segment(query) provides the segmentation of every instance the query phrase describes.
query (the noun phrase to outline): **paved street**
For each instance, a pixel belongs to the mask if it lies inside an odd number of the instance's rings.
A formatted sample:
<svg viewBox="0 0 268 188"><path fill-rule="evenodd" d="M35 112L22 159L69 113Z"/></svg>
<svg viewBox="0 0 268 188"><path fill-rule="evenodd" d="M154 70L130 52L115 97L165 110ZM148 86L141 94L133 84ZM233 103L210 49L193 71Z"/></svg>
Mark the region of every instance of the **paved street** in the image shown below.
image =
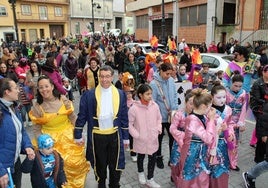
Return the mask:
<svg viewBox="0 0 268 188"><path fill-rule="evenodd" d="M241 143L239 149L239 166L241 170L240 172L231 171L230 175L229 184L229 188L243 188L244 186L243 181L241 176L242 172L248 169L254 165L253 159L254 155L254 149L249 146L249 138L250 140L252 130L254 125L251 123L247 123L247 129L242 135ZM165 168L161 170L156 167L155 172L155 178L154 176L155 181L159 183L163 188L174 188L174 184L170 182L170 169L167 164L168 162L168 138L165 134L163 142L163 146L164 160ZM132 162L130 156L128 152L126 152L126 168L123 173L121 179L121 188L136 188L141 187L138 182L137 177L137 168L136 163ZM268 177L268 173L265 173L257 179L256 186L258 188L267 188L268 181L266 178ZM94 179L94 174L92 168L88 175L86 185L87 188L97 188L97 184ZM30 180L30 176L27 174L23 174L23 188L31 188ZM75 108L77 112L79 102L79 96L78 92L75 92L76 99L75 102ZM32 137L32 133L31 128L27 128L27 129ZM143 168L147 169L147 162Z"/></svg>

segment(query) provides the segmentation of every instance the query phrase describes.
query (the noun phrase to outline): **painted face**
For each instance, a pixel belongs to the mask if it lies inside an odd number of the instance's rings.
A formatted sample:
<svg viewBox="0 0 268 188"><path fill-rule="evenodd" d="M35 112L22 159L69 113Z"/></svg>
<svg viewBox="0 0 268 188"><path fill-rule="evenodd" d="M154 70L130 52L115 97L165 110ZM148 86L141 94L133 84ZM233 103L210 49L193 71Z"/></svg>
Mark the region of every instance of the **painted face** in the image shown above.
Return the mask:
<svg viewBox="0 0 268 188"><path fill-rule="evenodd" d="M106 71L102 70L104 71L100 71L99 76L101 86L106 89L110 87L112 83L113 77L110 71Z"/></svg>
<svg viewBox="0 0 268 188"><path fill-rule="evenodd" d="M226 91L224 90L219 90L213 97L213 104L217 106L223 106L226 102Z"/></svg>
<svg viewBox="0 0 268 188"><path fill-rule="evenodd" d="M231 86L231 90L235 92L237 92L241 90L243 83L241 82L234 82Z"/></svg>
<svg viewBox="0 0 268 188"><path fill-rule="evenodd" d="M191 97L185 104L186 111L187 113L191 113L193 109L193 98L195 97Z"/></svg>
<svg viewBox="0 0 268 188"><path fill-rule="evenodd" d="M41 79L38 83L38 89L40 93L44 100L45 99L50 99L54 97L53 95L53 91L54 87L50 82L48 79Z"/></svg>
<svg viewBox="0 0 268 188"><path fill-rule="evenodd" d="M49 147L49 148L40 149L41 153L43 153L45 156L50 155L53 153L53 147Z"/></svg>
<svg viewBox="0 0 268 188"><path fill-rule="evenodd" d="M160 73L160 77L161 75L162 79L167 80L171 77L172 73L172 70L162 71L161 69Z"/></svg>
<svg viewBox="0 0 268 188"><path fill-rule="evenodd" d="M9 84L10 86L10 90L6 90L5 95L6 93L6 99L9 101L16 101L18 100L19 90L18 86L17 85L14 81L10 81Z"/></svg>
<svg viewBox="0 0 268 188"><path fill-rule="evenodd" d="M146 93L140 94L139 95L142 101L143 100L149 102L151 99L152 101L152 90L147 90L149 91L144 92Z"/></svg>

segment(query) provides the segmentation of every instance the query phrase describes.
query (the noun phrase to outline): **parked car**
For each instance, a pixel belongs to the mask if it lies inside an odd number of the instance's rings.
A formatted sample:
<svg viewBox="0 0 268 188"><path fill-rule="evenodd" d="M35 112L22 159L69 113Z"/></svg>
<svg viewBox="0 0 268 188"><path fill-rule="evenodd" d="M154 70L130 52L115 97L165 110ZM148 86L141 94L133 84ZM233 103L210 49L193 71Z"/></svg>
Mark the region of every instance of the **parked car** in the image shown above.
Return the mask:
<svg viewBox="0 0 268 188"><path fill-rule="evenodd" d="M143 53L146 54L150 52L151 50L151 44L149 43L126 43L125 46L131 49L133 48L135 44L139 44L137 45L141 46ZM164 54L168 52L165 50L165 46L161 44L158 44L158 51L162 54Z"/></svg>
<svg viewBox="0 0 268 188"><path fill-rule="evenodd" d="M226 54L214 53L201 53L201 58L203 63L205 63L209 64L210 72L215 73L221 70L225 71L228 65L234 58L234 56L230 54L231 55Z"/></svg>

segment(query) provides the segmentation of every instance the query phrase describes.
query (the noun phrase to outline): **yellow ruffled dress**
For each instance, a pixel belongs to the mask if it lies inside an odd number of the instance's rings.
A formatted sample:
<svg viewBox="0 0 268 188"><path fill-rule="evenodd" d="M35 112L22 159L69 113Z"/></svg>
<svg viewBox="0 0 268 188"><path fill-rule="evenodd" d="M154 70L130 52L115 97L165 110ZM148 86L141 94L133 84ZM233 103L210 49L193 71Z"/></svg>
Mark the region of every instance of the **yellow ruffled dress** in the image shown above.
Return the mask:
<svg viewBox="0 0 268 188"><path fill-rule="evenodd" d="M29 115L33 123L41 126L41 132L45 134L49 134L53 138L55 143L53 148L58 152L59 152L62 157L64 161L64 167L65 173L67 177L67 184L63 187L72 188L84 188L87 174L89 171L90 165L88 161L86 161L85 154L85 148L77 145L74 141L73 132L74 126L70 123L72 122L68 119L68 115L74 111L73 107L67 110L64 104L62 105L57 113L50 113L44 112L43 108L40 105L40 108L43 113L43 117L35 117L31 110Z"/></svg>

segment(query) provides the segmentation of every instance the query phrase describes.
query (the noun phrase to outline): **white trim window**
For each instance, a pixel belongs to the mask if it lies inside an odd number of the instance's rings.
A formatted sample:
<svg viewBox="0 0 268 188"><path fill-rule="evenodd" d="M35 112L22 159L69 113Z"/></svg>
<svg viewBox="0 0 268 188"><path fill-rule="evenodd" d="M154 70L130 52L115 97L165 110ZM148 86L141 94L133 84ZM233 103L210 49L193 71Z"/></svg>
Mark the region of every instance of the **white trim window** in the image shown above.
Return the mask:
<svg viewBox="0 0 268 188"><path fill-rule="evenodd" d="M23 15L31 15L31 5L21 5L22 16Z"/></svg>
<svg viewBox="0 0 268 188"><path fill-rule="evenodd" d="M62 7L55 7L55 16L62 16Z"/></svg>
<svg viewBox="0 0 268 188"><path fill-rule="evenodd" d="M40 20L48 20L48 14L47 7L45 6L39 6L39 14Z"/></svg>
<svg viewBox="0 0 268 188"><path fill-rule="evenodd" d="M7 16L7 11L5 6L0 6L0 16Z"/></svg>

